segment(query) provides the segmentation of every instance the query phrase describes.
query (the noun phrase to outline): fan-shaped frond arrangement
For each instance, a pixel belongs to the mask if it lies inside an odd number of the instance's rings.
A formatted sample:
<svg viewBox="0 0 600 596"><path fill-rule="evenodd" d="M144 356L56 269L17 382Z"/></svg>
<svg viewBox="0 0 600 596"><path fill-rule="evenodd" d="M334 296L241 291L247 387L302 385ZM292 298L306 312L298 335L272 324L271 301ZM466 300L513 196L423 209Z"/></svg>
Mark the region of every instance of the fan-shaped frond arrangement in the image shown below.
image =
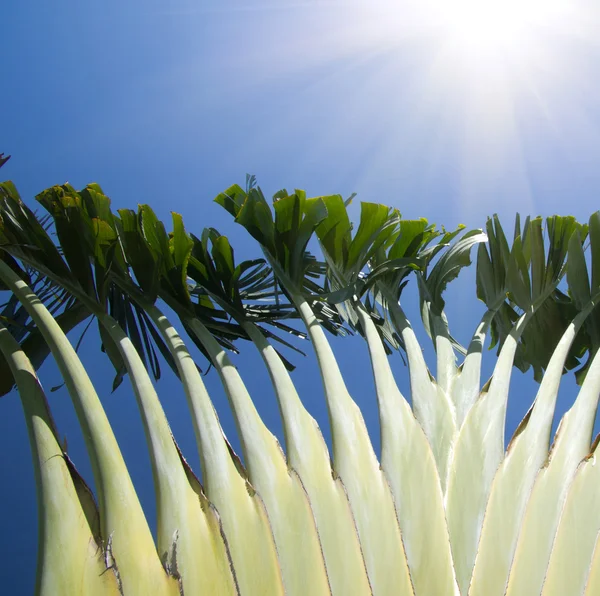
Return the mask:
<svg viewBox="0 0 600 596"><path fill-rule="evenodd" d="M589 595L600 594L600 481L592 432L600 389L599 316L596 305L600 295L600 213L584 225L567 216L518 220L510 242L496 217L488 220L486 231L438 230L425 220L403 220L398 211L379 204L362 203L358 227L354 229L341 196L309 198L301 191L276 193L271 204L249 178L246 190L234 185L215 198L261 246L262 258L237 262L230 240L211 227L194 236L186 231L181 216L175 213L170 234L148 205L115 213L99 186L91 185L79 192L68 185L48 189L37 197L52 219L39 218L21 200L11 182L0 185L0 281L8 296L0 320L0 351L19 391L30 436L37 485L40 526L36 593L44 594L329 595ZM155 543L99 397L65 333L91 316L97 321L103 346L116 371L115 385L129 378L144 425L153 472L157 510ZM342 333L349 328L366 339L376 388L381 432L381 462L375 455L362 415L345 382L325 332ZM36 370L49 352L56 360L83 430L97 489L93 496L62 447ZM290 364L275 347L294 347L292 335L308 335L318 360L331 429L331 452L293 385ZM283 422L285 453L260 417L240 375L227 356L241 338L255 344L269 373ZM174 369L184 389L200 453L202 485L187 464L173 437L153 380L160 376L159 355ZM487 308L466 350L452 337L444 310L444 290L470 262L471 249L477 248L477 295ZM186 341L199 347L218 373L237 426L244 463L232 451ZM535 401L505 450L504 427L512 366L532 369L541 383ZM417 283L423 325L435 345L437 380L432 376L402 304L402 293L410 277ZM581 389L549 449L556 397L563 372L576 368ZM399 349L407 359L411 396L401 395L388 359ZM481 384L482 349L488 333L499 354L491 380ZM319 241L323 262L308 251L311 238ZM175 324L164 315L164 304L179 319ZM59 243L48 234L51 223Z"/></svg>

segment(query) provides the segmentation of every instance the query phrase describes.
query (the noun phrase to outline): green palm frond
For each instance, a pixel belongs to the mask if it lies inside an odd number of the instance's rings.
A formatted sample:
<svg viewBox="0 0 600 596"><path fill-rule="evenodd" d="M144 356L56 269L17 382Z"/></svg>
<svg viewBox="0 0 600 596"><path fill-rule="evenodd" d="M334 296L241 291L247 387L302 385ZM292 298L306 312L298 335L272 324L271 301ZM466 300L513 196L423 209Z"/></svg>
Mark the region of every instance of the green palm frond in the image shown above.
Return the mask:
<svg viewBox="0 0 600 596"><path fill-rule="evenodd" d="M305 338L305 334L285 322L298 317L292 305L281 299L276 290L276 282L271 269L264 259L252 259L236 264L233 249L227 238L214 229L205 229L201 239L191 235L194 244L187 271L188 281L196 284L190 291L191 295L201 299L206 296L226 312L240 325L246 323L259 326L260 332L268 338L276 341L295 351L302 353L298 348L264 326L266 324L293 336ZM294 366L280 354L288 370L293 370Z"/></svg>
<svg viewBox="0 0 600 596"><path fill-rule="evenodd" d="M285 190L278 191L273 197L273 211L259 187L251 187L247 194L236 184L214 198L216 202L225 208L251 235L260 244L275 275L278 284L289 303L293 302L292 294L302 296L310 305L320 324L330 333L344 335L346 332L342 325L336 310L318 297L327 291L319 284L320 278L326 274L326 265L315 258L307 248L316 229L328 215L323 197L307 199L304 191L297 190L291 195Z"/></svg>

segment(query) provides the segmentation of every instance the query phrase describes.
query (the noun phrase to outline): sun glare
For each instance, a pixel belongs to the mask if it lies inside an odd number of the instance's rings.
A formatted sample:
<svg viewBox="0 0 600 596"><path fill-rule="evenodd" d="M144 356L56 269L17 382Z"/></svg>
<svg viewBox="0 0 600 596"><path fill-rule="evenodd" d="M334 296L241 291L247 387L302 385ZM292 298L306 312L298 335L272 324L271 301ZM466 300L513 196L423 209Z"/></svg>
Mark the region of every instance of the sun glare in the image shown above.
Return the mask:
<svg viewBox="0 0 600 596"><path fill-rule="evenodd" d="M568 7L568 0L431 0L428 13L434 24L456 44L473 53L476 58L478 53L484 56L491 52L499 54L508 53L522 53L538 34L558 26Z"/></svg>

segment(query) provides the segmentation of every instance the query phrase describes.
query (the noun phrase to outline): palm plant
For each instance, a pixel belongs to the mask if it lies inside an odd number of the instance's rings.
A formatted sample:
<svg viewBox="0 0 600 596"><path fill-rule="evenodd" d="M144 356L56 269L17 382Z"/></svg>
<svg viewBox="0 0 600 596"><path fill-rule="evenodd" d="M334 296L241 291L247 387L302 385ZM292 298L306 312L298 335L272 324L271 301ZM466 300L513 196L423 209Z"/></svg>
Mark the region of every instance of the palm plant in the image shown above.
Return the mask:
<svg viewBox="0 0 600 596"><path fill-rule="evenodd" d="M544 223L540 218L517 221L511 245L496 217L487 222L486 231L439 231L425 220L403 220L397 210L364 202L355 234L341 196L309 198L301 191L276 193L271 206L250 178L245 189L234 185L215 198L261 246L264 258L237 262L229 239L208 227L197 237L186 232L181 216L174 214L171 234L148 205L112 213L109 200L95 184L79 192L67 185L46 190L37 199L50 214L58 245L49 237L49 222L30 211L9 182L0 185L0 281L10 293L0 321L0 349L17 385L28 425L37 484L40 527L36 592L44 594L353 594L462 595L600 594L600 551L596 547L600 530L599 483L592 432L600 385L597 302L600 297L600 213L583 226L570 217L551 217ZM103 347L116 369L115 385L128 376L143 420L152 465L157 503L157 538L155 544L102 405L65 331L91 316L97 320ZM346 325L367 341L376 389L381 429L381 463L376 458L361 412L350 395L325 332L342 334ZM65 452L35 371L49 352L57 362L79 418L94 472L97 502ZM332 433L332 459L318 426L301 402L290 373L293 367L274 346L296 347L280 334L310 338L320 370ZM174 440L153 382L160 376L159 352L177 374L184 388L196 435L203 482L195 477ZM248 339L261 355L272 382L283 423L286 454L258 415L245 384L227 354ZM477 295L487 308L466 350L451 336L442 293L469 260L477 245ZM176 315L183 331L216 368L235 419L244 463L234 453L222 429L199 371L181 335L165 315L165 306ZM512 365L533 368L540 387L534 403L505 450L504 426ZM433 378L400 299L410 277L418 287L422 322L435 348L437 379ZM563 372L576 368L581 389L548 450L557 393ZM406 355L410 380L410 403L397 387L388 359L398 350ZM491 380L480 386L482 347L489 333L499 356ZM319 242L324 261L320 263L310 251Z"/></svg>

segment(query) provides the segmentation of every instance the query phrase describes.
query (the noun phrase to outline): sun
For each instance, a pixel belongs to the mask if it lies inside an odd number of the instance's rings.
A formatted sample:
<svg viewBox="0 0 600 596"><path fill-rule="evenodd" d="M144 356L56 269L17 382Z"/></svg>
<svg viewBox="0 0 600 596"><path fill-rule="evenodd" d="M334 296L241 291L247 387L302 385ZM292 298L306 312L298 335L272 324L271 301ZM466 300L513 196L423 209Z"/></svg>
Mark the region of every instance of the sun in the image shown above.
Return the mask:
<svg viewBox="0 0 600 596"><path fill-rule="evenodd" d="M490 54L503 55L522 55L538 37L559 26L569 7L567 0L423 0L428 6L427 12L433 26L458 47L473 54L473 58L482 57L488 59Z"/></svg>
<svg viewBox="0 0 600 596"><path fill-rule="evenodd" d="M404 47L407 39L426 40L432 48L439 48L448 56L452 55L455 62L481 64L492 71L500 64L529 62L538 49L545 51L553 39L576 33L576 23L581 19L583 11L579 0L374 0L374 7L364 8L365 24L371 25L371 32L381 42Z"/></svg>

